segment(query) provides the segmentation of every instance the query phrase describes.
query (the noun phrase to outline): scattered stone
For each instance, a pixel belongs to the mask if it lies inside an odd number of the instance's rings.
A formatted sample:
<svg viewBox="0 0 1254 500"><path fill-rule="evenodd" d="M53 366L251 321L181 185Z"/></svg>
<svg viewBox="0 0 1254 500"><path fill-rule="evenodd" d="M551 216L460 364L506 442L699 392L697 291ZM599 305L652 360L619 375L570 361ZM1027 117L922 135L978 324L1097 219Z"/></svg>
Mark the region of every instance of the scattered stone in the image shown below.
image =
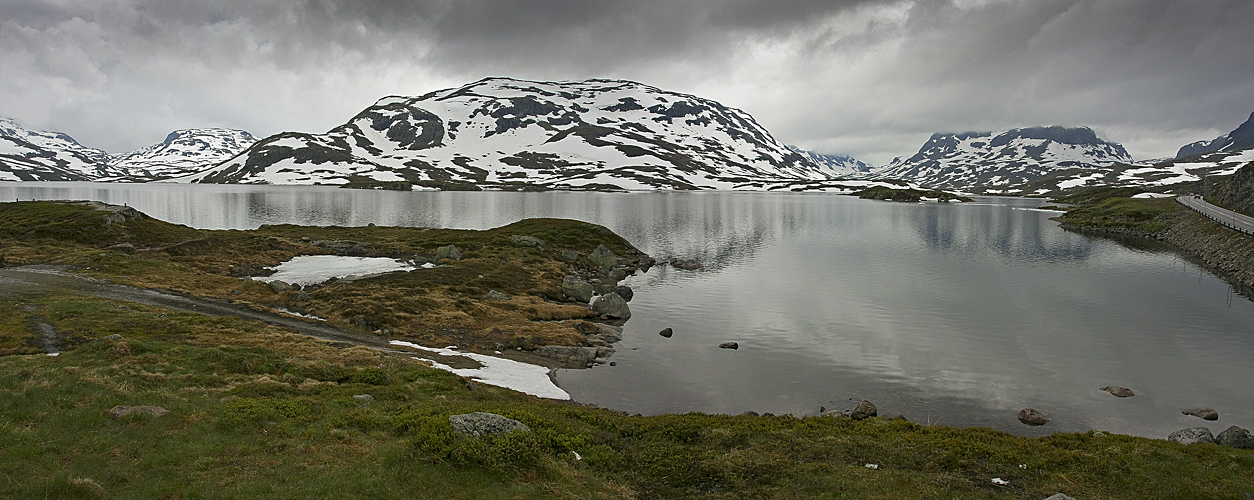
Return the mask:
<svg viewBox="0 0 1254 500"><path fill-rule="evenodd" d="M1024 424L1034 426L1039 426L1044 425L1052 420L1050 419L1040 412L1031 408L1023 408L1018 415L1018 419Z"/></svg>
<svg viewBox="0 0 1254 500"><path fill-rule="evenodd" d="M819 413L820 415L826 412L827 411L825 406L820 406L819 411Z"/></svg>
<svg viewBox="0 0 1254 500"><path fill-rule="evenodd" d="M491 290L485 295L485 299L489 300L498 301L508 301L512 299L509 296L502 292L495 290Z"/></svg>
<svg viewBox="0 0 1254 500"><path fill-rule="evenodd" d="M659 335L666 338L671 338L673 334L673 329L669 327L664 329L659 332Z"/></svg>
<svg viewBox="0 0 1254 500"><path fill-rule="evenodd" d="M449 421L456 433L468 434L478 437L489 435L502 434L517 431L530 432L530 428L521 422L510 418L495 414L483 412L470 413L450 416Z"/></svg>
<svg viewBox="0 0 1254 500"><path fill-rule="evenodd" d="M617 294L626 301L630 302L634 296L634 291L628 286L623 285L619 285L614 287L610 291Z"/></svg>
<svg viewBox="0 0 1254 500"><path fill-rule="evenodd" d="M593 286L587 282L573 275L568 275L564 277L560 290L561 293L571 300L582 303L587 303L592 299L594 292Z"/></svg>
<svg viewBox="0 0 1254 500"><path fill-rule="evenodd" d="M592 303L591 307L593 311L607 316L612 318L627 319L632 315L626 301L616 293L610 293L599 297Z"/></svg>
<svg viewBox="0 0 1254 500"><path fill-rule="evenodd" d="M1107 386L1102 388L1098 390L1100 390L1108 392L1114 396L1122 398L1131 397L1135 395L1133 391L1127 388L1114 386Z"/></svg>
<svg viewBox="0 0 1254 500"><path fill-rule="evenodd" d="M890 412L879 416L880 419L887 420L898 420L903 421L907 420L903 414L896 412Z"/></svg>
<svg viewBox="0 0 1254 500"><path fill-rule="evenodd" d="M445 246L441 246L436 249L434 256L437 261L444 259L448 259L456 261L460 261L462 259L462 255L458 248L454 245L447 245Z"/></svg>
<svg viewBox="0 0 1254 500"><path fill-rule="evenodd" d="M279 293L293 289L289 283L279 280L273 280L268 283L269 288L275 293Z"/></svg>
<svg viewBox="0 0 1254 500"><path fill-rule="evenodd" d="M701 263L695 260L689 259L673 259L669 262L673 267L684 270L697 270L703 267Z"/></svg>
<svg viewBox="0 0 1254 500"><path fill-rule="evenodd" d="M101 338L111 340L120 340L124 337L123 336L119 334L112 334Z"/></svg>
<svg viewBox="0 0 1254 500"><path fill-rule="evenodd" d="M822 414L826 417L841 418L849 418L851 414L851 410L837 410L833 409Z"/></svg>
<svg viewBox="0 0 1254 500"><path fill-rule="evenodd" d="M1216 410L1210 407L1200 407L1198 408L1182 410L1182 414L1195 416L1209 421L1213 421L1218 420L1219 416Z"/></svg>
<svg viewBox="0 0 1254 500"><path fill-rule="evenodd" d="M850 417L856 420L863 420L877 415L877 409L875 405L866 400L862 400L854 409L850 414Z"/></svg>
<svg viewBox="0 0 1254 500"><path fill-rule="evenodd" d="M588 260L594 264L600 271L605 272L611 270L618 261L618 257L610 250L602 244L597 247L588 257Z"/></svg>
<svg viewBox="0 0 1254 500"><path fill-rule="evenodd" d="M738 348L738 343L736 342L727 342L719 344L719 348L737 350Z"/></svg>
<svg viewBox="0 0 1254 500"><path fill-rule="evenodd" d="M613 355L615 350L609 347L603 346L597 346L596 349L596 358L607 358Z"/></svg>
<svg viewBox="0 0 1254 500"><path fill-rule="evenodd" d="M114 419L119 419L131 415L144 415L152 417L159 417L164 415L170 413L170 410L157 406L126 406L120 405L114 407L107 411L107 415Z"/></svg>
<svg viewBox="0 0 1254 500"><path fill-rule="evenodd" d="M542 240L532 236L524 235L511 235L510 241L512 245L526 247L541 247L543 244Z"/></svg>
<svg viewBox="0 0 1254 500"><path fill-rule="evenodd" d="M307 291L301 291L296 295L295 300L300 301L307 301L311 298L310 297Z"/></svg>
<svg viewBox="0 0 1254 500"><path fill-rule="evenodd" d="M1205 427L1192 427L1173 432L1168 437L1169 441L1185 445L1200 443L1215 443L1215 438L1209 429Z"/></svg>
<svg viewBox="0 0 1254 500"><path fill-rule="evenodd" d="M759 416L758 412L752 411L746 411L739 415L742 416Z"/></svg>
<svg viewBox="0 0 1254 500"><path fill-rule="evenodd" d="M611 366L616 366L617 364L617 362L612 361L608 364Z"/></svg>
<svg viewBox="0 0 1254 500"><path fill-rule="evenodd" d="M1061 493L1057 493L1045 499L1046 500L1076 500L1076 499L1065 494Z"/></svg>
<svg viewBox="0 0 1254 500"><path fill-rule="evenodd" d="M1235 426L1231 426L1214 438L1218 444L1220 444L1242 449L1254 449L1254 439L1249 430Z"/></svg>
<svg viewBox="0 0 1254 500"><path fill-rule="evenodd" d="M352 397L357 403L358 407L365 407L369 406L371 401L373 401L373 397L369 394L360 394L358 395L353 395Z"/></svg>
<svg viewBox="0 0 1254 500"><path fill-rule="evenodd" d="M580 254L575 251L570 249L565 249L561 255L561 259L565 261L572 262L579 260Z"/></svg>

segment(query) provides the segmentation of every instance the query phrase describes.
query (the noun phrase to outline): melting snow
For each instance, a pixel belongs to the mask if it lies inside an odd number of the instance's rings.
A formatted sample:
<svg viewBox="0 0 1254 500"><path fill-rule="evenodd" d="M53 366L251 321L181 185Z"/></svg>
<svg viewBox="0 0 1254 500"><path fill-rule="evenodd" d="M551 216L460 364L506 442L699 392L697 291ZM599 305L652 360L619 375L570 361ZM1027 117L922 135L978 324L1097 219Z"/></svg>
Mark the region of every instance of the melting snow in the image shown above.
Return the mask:
<svg viewBox="0 0 1254 500"><path fill-rule="evenodd" d="M376 258L321 255L298 256L273 268L276 272L270 276L253 277L254 280L263 281L279 280L304 286L320 283L332 278L359 277L402 270L409 271L417 268L408 262L389 258Z"/></svg>
<svg viewBox="0 0 1254 500"><path fill-rule="evenodd" d="M430 348L404 341L392 340L390 344L424 351L446 356L459 356L471 359L481 364L480 368L466 369L458 369L424 358L416 358L432 362L433 366L486 384L510 389L528 394L551 399L567 400L571 399L568 393L556 386L549 376L549 370L544 367L501 358L473 353L458 352L450 348Z"/></svg>

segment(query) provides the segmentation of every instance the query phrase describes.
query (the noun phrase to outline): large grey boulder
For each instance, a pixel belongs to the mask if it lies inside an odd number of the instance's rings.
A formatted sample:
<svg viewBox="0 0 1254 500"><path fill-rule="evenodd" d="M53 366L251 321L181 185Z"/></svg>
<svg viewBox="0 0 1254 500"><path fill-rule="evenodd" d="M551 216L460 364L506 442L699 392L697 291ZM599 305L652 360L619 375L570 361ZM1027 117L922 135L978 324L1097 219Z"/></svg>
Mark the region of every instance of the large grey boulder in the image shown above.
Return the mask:
<svg viewBox="0 0 1254 500"><path fill-rule="evenodd" d="M610 293L599 297L593 302L591 307L594 312L605 315L612 318L627 319L632 315L626 301L616 293Z"/></svg>
<svg viewBox="0 0 1254 500"><path fill-rule="evenodd" d="M1040 426L1052 421L1042 413L1032 408L1023 408L1019 413L1018 418L1023 424L1033 426Z"/></svg>
<svg viewBox="0 0 1254 500"><path fill-rule="evenodd" d="M602 244L597 247L588 257L589 261L596 265L599 270L604 271L608 271L616 265L618 261L618 257L610 250Z"/></svg>
<svg viewBox="0 0 1254 500"><path fill-rule="evenodd" d="M1210 421L1216 421L1219 417L1217 412L1214 408L1208 407L1198 407L1200 408L1187 409L1182 411L1182 414L1194 416Z"/></svg>
<svg viewBox="0 0 1254 500"><path fill-rule="evenodd" d="M472 435L478 437L490 435L503 434L515 431L530 432L530 428L521 422L510 418L495 414L483 412L470 413L450 416L449 420L455 432Z"/></svg>
<svg viewBox="0 0 1254 500"><path fill-rule="evenodd" d="M1237 426L1232 426L1227 429L1214 438L1218 444L1244 449L1254 449L1254 439L1249 430L1241 428Z"/></svg>
<svg viewBox="0 0 1254 500"><path fill-rule="evenodd" d="M862 400L860 404L856 406L850 414L850 417L856 420L863 420L877 415L877 409L875 405L866 400Z"/></svg>
<svg viewBox="0 0 1254 500"><path fill-rule="evenodd" d="M568 275L564 277L562 284L559 291L568 298L581 303L588 303L592 298L594 294L593 286L589 283L575 276Z"/></svg>
<svg viewBox="0 0 1254 500"><path fill-rule="evenodd" d="M1174 442L1186 445L1197 443L1215 443L1214 436L1208 428L1204 427L1194 427L1173 432L1168 436L1168 440Z"/></svg>
<svg viewBox="0 0 1254 500"><path fill-rule="evenodd" d="M447 245L445 246L437 247L436 251L434 256L436 260L449 259L456 261L462 260L462 255L458 248L454 245Z"/></svg>
<svg viewBox="0 0 1254 500"><path fill-rule="evenodd" d="M615 343L622 340L623 333L623 329L620 327L604 324L597 324L597 333L604 341L611 343Z"/></svg>
<svg viewBox="0 0 1254 500"><path fill-rule="evenodd" d="M279 293L293 289L289 283L279 280L273 280L268 282L269 288L275 293Z"/></svg>

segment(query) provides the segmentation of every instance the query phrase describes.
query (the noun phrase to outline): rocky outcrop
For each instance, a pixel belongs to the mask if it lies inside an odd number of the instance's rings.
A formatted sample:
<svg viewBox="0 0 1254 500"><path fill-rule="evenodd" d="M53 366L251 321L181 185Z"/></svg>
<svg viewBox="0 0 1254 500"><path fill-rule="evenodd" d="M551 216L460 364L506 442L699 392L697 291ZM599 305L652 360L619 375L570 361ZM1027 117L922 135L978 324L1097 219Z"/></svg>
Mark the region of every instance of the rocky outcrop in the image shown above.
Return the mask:
<svg viewBox="0 0 1254 500"><path fill-rule="evenodd" d="M435 254L435 260L449 259L454 261L458 261L462 259L462 254L458 248L454 245L445 245L437 248Z"/></svg>
<svg viewBox="0 0 1254 500"><path fill-rule="evenodd" d="M530 432L530 428L520 421L492 413L480 412L449 416L449 421L455 432L472 435L478 437L501 434L517 431Z"/></svg>
<svg viewBox="0 0 1254 500"><path fill-rule="evenodd" d="M551 359L558 363L562 368L582 368L590 366L594 363L597 357L597 347L583 346L568 346L546 345L536 349L535 354Z"/></svg>

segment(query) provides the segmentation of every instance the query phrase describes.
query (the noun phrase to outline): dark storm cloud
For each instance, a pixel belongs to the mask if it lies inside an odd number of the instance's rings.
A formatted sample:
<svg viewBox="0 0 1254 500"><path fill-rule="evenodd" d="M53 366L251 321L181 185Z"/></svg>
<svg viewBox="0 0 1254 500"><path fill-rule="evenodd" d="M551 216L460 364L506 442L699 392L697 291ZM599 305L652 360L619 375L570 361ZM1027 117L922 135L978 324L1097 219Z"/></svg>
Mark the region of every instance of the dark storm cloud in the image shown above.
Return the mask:
<svg viewBox="0 0 1254 500"><path fill-rule="evenodd" d="M1043 124L1086 124L1125 144L1138 157L1168 154L1181 144L1228 131L1254 110L1254 50L1254 1L1042 0L687 1L487 0L358 1L0 0L0 113L36 126L60 128L90 145L125 151L161 139L170 128L229 125L267 134L285 130L321 131L336 125L385 94L419 94L489 76L558 80L598 77L623 78L719 100L750 112L783 140L828 152L851 153L877 163L911 152L933 131L992 130Z"/></svg>

